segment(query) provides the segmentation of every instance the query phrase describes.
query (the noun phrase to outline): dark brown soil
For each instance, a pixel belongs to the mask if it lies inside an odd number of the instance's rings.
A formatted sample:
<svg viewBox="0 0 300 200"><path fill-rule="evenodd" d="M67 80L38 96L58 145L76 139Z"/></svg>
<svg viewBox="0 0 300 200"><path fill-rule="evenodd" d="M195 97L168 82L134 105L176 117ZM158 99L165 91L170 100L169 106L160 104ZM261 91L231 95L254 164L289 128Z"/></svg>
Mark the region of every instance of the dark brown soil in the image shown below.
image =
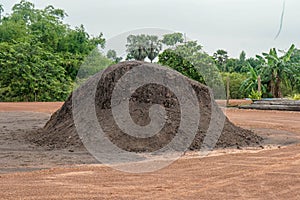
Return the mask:
<svg viewBox="0 0 300 200"><path fill-rule="evenodd" d="M124 62L110 67L105 70L97 86L97 90L95 99L96 111L98 121L105 133L114 144L127 151L142 152L152 152L161 148L170 142L177 133L180 121L180 108L178 100L174 94L168 89L163 86L153 84L149 84L142 87L135 91L130 100L130 113L133 120L139 125L146 125L150 122L149 113L149 108L154 104L158 104L165 107L168 120L161 132L154 136L146 139L136 138L125 133L117 126L113 118L111 108L111 100L112 92L118 80L127 72L133 68L146 63L142 62L133 61L131 62ZM31 142L39 146L46 147L50 149L85 149L76 131L73 119L72 110L72 96L70 96L61 109L54 113L44 128L37 131L31 132L25 137ZM193 88L198 98L201 118L200 118L198 131L193 142L190 147L190 150L200 149L208 129L212 114L212 105L216 105L216 102L211 98L210 91L207 87L199 83L186 78ZM260 145L263 139L251 131L233 125L226 117L224 127L221 135L216 145L216 148L221 148L251 146L256 146ZM93 90L92 85L101 73L97 73L75 92L83 98L87 94ZM217 118L221 119L224 115L221 109L217 108ZM223 125L220 119L219 126ZM171 69L165 68L166 71Z"/></svg>

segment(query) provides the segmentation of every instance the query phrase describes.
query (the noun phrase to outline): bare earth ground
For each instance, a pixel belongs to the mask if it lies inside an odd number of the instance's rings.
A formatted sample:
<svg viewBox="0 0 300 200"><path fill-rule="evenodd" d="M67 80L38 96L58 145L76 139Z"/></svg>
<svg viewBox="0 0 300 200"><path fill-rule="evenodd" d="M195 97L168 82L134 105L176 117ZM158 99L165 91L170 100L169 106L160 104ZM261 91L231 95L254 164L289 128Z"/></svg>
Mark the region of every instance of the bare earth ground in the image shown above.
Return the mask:
<svg viewBox="0 0 300 200"><path fill-rule="evenodd" d="M225 114L237 125L250 129L267 138L264 149L240 150L219 150L204 158L200 158L194 153L190 153L166 168L157 172L145 174L130 174L116 171L108 167L97 164L95 160L85 152L53 151L46 151L25 143L22 136L26 130L36 129L43 126L53 112L63 104L59 103L0 103L0 144L0 199L300 199L300 112L258 111L250 110L224 109Z"/></svg>

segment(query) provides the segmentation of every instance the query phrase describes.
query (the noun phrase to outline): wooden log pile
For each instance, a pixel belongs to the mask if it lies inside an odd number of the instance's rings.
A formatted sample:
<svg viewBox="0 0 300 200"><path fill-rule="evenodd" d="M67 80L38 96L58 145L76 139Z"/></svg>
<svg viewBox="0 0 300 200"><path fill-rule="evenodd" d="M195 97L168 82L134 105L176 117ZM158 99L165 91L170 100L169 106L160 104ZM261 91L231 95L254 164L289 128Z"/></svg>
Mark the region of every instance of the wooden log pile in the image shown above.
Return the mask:
<svg viewBox="0 0 300 200"><path fill-rule="evenodd" d="M300 101L298 100L280 99L264 99L260 100L254 100L252 104L248 105L239 106L240 109L250 109L267 110L273 110L292 111L300 111Z"/></svg>

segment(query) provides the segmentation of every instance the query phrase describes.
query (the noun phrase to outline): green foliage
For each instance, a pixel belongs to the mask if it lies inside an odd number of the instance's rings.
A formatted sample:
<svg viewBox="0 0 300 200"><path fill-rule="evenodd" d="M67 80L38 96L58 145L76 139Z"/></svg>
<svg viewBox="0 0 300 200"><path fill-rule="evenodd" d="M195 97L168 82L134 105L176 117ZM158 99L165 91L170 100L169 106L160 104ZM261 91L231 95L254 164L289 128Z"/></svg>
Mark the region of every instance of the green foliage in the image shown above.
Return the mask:
<svg viewBox="0 0 300 200"><path fill-rule="evenodd" d="M159 64L163 65L164 66L168 66L186 76L201 83L205 83L204 79L201 75L199 71L187 60L181 56L176 53L176 51L169 49L168 49L159 55Z"/></svg>
<svg viewBox="0 0 300 200"><path fill-rule="evenodd" d="M251 94L249 96L250 99L255 100L260 100L262 97L262 92L260 91L256 91L253 89L252 88Z"/></svg>
<svg viewBox="0 0 300 200"><path fill-rule="evenodd" d="M159 56L159 64L170 67L188 77L201 83L205 83L205 81L199 69L198 70L196 65L197 65L195 57L200 56L205 56L209 57L208 55L201 51L203 47L199 45L195 42L190 41L185 44L178 45L175 49L167 49L162 53Z"/></svg>
<svg viewBox="0 0 300 200"><path fill-rule="evenodd" d="M247 79L244 80L241 85L239 90L248 94L252 93L252 91L254 91L258 90L258 79L259 73L256 69L249 65L248 66ZM264 81L262 80L261 88L262 90L262 94L267 92L266 86L264 85Z"/></svg>
<svg viewBox="0 0 300 200"><path fill-rule="evenodd" d="M99 45L103 46L105 41L102 37L102 34L96 37L90 37L86 32L83 26L71 29L69 25L63 23L63 19L68 15L61 9L56 9L52 6L48 6L43 9L36 9L34 5L27 1L23 0L19 3L14 5L12 9L12 13L2 18L0 25L0 101L60 101L65 100L70 93L79 68L86 56Z"/></svg>
<svg viewBox="0 0 300 200"><path fill-rule="evenodd" d="M290 62L292 63L293 73L294 74L289 74L289 76L287 77L289 81L289 83L285 84L289 86L290 93L300 93L300 51L299 49L295 49L291 56ZM284 90L283 90L281 91L286 91Z"/></svg>
<svg viewBox="0 0 300 200"><path fill-rule="evenodd" d="M226 70L226 63L228 59L229 56L228 55L227 51L223 50L219 49L221 50L217 50L217 52L213 54L213 58L215 61L219 69L220 70L224 72L226 72L229 70Z"/></svg>
<svg viewBox="0 0 300 200"><path fill-rule="evenodd" d="M299 63L295 64L296 63L291 62L291 57L293 54L295 49L295 45L292 45L287 52L286 52L281 56L279 56L276 49L274 48L270 49L269 53L265 53L261 54L264 56L256 56L264 63L261 67L261 73L265 78L268 83L268 87L273 96L278 98L283 96L282 89L283 86L287 87L291 87L291 85L294 85L300 77L299 72Z"/></svg>
<svg viewBox="0 0 300 200"><path fill-rule="evenodd" d="M246 58L246 54L243 50L240 54L239 59L237 59L235 65L234 70L235 72L239 72L243 73L248 71L248 68L250 64L248 60Z"/></svg>
<svg viewBox="0 0 300 200"><path fill-rule="evenodd" d="M101 54L97 48L96 48L87 56L83 62L77 75L77 78L82 79L87 79L91 76L104 69L108 66L112 65L114 62Z"/></svg>
<svg viewBox="0 0 300 200"><path fill-rule="evenodd" d="M112 50L108 51L106 57L98 52L96 47L104 47L105 41L101 32L96 38L90 36L82 25L73 29L62 21L67 15L64 10L57 9L50 5L43 9L36 9L33 3L23 0L13 6L11 14L3 15L4 9L0 3L0 101L62 101L68 96L75 81L82 82L105 67L123 60ZM170 67L195 80L205 84L212 88L216 98L224 98L224 81L227 76L231 77L230 94L232 98L242 98L250 96L257 98L253 91L257 91L257 78L260 74L262 81L262 96L272 96L276 97L289 96L300 93L300 52L293 44L287 52L280 51L282 55L273 47L270 51L254 58L246 58L246 54L243 50L238 58L230 58L225 50L218 50L213 56L209 56L195 40L183 43L184 39L182 33L165 34L161 41L156 35L130 35L127 39L127 60L143 60L147 58L152 62L159 56L159 63ZM168 47L161 55L162 44ZM221 77L219 71L223 72ZM75 80L78 74L79 79Z"/></svg>
<svg viewBox="0 0 300 200"><path fill-rule="evenodd" d="M246 60L249 65L255 69L258 70L259 67L260 69L261 64L262 66L264 62L262 60L255 58L251 58L253 57L249 58ZM243 71L247 72L248 70L246 65L246 69Z"/></svg>
<svg viewBox="0 0 300 200"><path fill-rule="evenodd" d="M162 43L168 46L173 47L177 44L179 43L183 43L184 40L183 35L182 33L174 33L170 34L166 34L163 36Z"/></svg>
<svg viewBox="0 0 300 200"><path fill-rule="evenodd" d="M213 54L212 58L213 58L220 71L225 72L231 72L229 73L235 72L240 73L244 73L248 72L248 69L249 65L253 67L255 69L259 68L262 64L263 62L260 60L256 58L246 58L246 54L245 51L242 51L238 59L236 58L230 58L225 50L218 50L217 52Z"/></svg>
<svg viewBox="0 0 300 200"><path fill-rule="evenodd" d="M72 88L72 83L70 78L66 75L66 71L59 63L61 58L57 55L45 50L41 47L37 46L33 46L28 43L14 43L16 44L1 43L0 48L0 61L1 69L0 73L1 77L0 84L1 91L0 92L0 101L61 101L67 98Z"/></svg>
<svg viewBox="0 0 300 200"><path fill-rule="evenodd" d="M220 74L211 57L206 53L202 50L202 46L197 43L197 41L190 41L183 44L178 45L173 49L167 49L159 55L159 63L165 66L168 66L193 79L200 82L205 84L210 87L213 91L215 98L225 98L225 91L223 82Z"/></svg>
<svg viewBox="0 0 300 200"><path fill-rule="evenodd" d="M240 90L240 87L242 84L247 78L247 74L239 73L235 72L231 73L224 73L223 71L222 76L224 84L225 85L226 85L227 79L227 77L229 77L230 83L230 98L235 99L241 99L245 98L249 96L249 92L242 90Z"/></svg>
<svg viewBox="0 0 300 200"><path fill-rule="evenodd" d="M300 100L300 94L296 94L293 96L293 100Z"/></svg>
<svg viewBox="0 0 300 200"><path fill-rule="evenodd" d="M106 57L100 53L98 48L95 48L84 60L78 72L74 85L74 89L76 89L86 82L89 78L97 73L102 70L115 63L114 61Z"/></svg>
<svg viewBox="0 0 300 200"><path fill-rule="evenodd" d="M223 72L228 72L232 73L235 72L243 74L247 74L246 79L242 82L240 87L239 92L245 94L242 96L246 97L251 94L252 90L256 91L258 87L257 79L259 74L261 76L262 96L267 97L274 97L291 96L291 94L300 93L300 50L296 49L294 45L292 45L287 52L281 51L282 55L280 57L275 48L272 48L269 53L263 53L262 56L256 56L256 58L246 58L246 53L242 51L238 59L232 58L227 58L227 52L223 50L216 52L213 57L219 69ZM240 95L232 94L232 96L236 97ZM234 88L233 90L237 92Z"/></svg>
<svg viewBox="0 0 300 200"><path fill-rule="evenodd" d="M111 60L115 63L119 63L123 58L121 57L117 57L117 52L114 50L108 50L106 57Z"/></svg>
<svg viewBox="0 0 300 200"><path fill-rule="evenodd" d="M135 59L136 60L143 61L147 58L152 62L158 55L162 48L162 46L161 42L158 38L158 36L152 35L146 35L142 34L140 35L131 35L127 37L127 42L126 46L128 55L127 56L127 60Z"/></svg>

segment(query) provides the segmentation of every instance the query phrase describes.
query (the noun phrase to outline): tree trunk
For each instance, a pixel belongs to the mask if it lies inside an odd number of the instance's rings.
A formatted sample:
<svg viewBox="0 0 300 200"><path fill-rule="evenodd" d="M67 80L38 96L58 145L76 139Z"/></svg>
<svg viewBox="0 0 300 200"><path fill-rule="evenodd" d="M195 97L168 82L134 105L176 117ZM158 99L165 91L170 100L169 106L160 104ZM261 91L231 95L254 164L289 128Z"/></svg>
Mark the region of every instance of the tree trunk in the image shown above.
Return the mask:
<svg viewBox="0 0 300 200"><path fill-rule="evenodd" d="M276 78L274 90L274 97L279 98L283 97L282 96L280 87L281 83L281 81L280 77L277 76Z"/></svg>
<svg viewBox="0 0 300 200"><path fill-rule="evenodd" d="M274 79L275 79L274 73L272 73L272 75L270 83L270 91L273 97L276 98L275 87Z"/></svg>

